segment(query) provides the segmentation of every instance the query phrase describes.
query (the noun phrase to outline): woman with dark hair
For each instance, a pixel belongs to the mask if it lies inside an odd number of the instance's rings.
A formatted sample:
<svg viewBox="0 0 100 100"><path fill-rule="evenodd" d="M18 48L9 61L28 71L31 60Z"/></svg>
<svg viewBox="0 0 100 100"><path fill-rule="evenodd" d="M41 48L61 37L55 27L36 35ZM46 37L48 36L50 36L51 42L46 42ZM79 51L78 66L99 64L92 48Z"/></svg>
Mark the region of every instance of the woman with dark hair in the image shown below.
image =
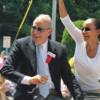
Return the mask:
<svg viewBox="0 0 100 100"><path fill-rule="evenodd" d="M100 21L94 18L90 18L88 19L84 22L82 30L78 29L72 22L66 9L64 4L64 0L59 0L59 8L61 20L64 25L69 32L69 33L75 42L76 44L74 56L74 62L75 72L75 76L84 94L84 100L100 100L100 43L98 37L100 33Z"/></svg>

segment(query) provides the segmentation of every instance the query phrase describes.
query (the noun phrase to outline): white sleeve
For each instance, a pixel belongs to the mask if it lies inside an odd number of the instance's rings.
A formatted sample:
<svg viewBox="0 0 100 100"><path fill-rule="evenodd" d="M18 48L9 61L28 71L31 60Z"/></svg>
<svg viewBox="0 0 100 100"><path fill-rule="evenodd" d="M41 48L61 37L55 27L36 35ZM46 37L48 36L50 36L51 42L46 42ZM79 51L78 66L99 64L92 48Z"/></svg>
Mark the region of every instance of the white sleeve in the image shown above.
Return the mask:
<svg viewBox="0 0 100 100"><path fill-rule="evenodd" d="M26 76L22 79L21 84L30 85L29 82L29 80L32 78L30 76Z"/></svg>
<svg viewBox="0 0 100 100"><path fill-rule="evenodd" d="M75 41L76 42L78 43L83 42L84 39L83 38L82 31L75 26L71 20L68 14L66 17L62 18L60 18L65 27L68 31L71 36Z"/></svg>

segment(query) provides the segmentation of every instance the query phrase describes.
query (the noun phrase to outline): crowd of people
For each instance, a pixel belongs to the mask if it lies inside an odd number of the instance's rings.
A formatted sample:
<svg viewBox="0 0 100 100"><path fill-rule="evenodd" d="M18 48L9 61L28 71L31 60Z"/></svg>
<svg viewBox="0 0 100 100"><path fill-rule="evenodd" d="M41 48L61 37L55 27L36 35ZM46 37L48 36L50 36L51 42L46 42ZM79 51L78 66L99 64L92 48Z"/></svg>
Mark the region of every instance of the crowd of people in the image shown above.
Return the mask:
<svg viewBox="0 0 100 100"><path fill-rule="evenodd" d="M90 18L85 21L82 29L78 29L73 23L70 18L67 10L64 3L64 0L58 0L59 4L59 8L60 18L65 27L75 42L76 44L74 56L74 75L71 71L70 64L69 66L68 59L67 48L62 44L56 41L53 41L49 38L52 32L52 21L51 17L47 14L41 14L39 15L34 19L32 24L30 36L27 36L23 38L17 39L10 51L8 58L5 51L2 52L0 58L0 72L1 76L0 81L0 97L2 93L4 94L0 100L7 100L7 93L9 92L13 100L73 100L100 100L100 67L99 69L100 61L99 62L100 54L100 45L98 37L100 33L100 21L94 18ZM13 84L16 83L17 85ZM5 97L5 99L2 98Z"/></svg>

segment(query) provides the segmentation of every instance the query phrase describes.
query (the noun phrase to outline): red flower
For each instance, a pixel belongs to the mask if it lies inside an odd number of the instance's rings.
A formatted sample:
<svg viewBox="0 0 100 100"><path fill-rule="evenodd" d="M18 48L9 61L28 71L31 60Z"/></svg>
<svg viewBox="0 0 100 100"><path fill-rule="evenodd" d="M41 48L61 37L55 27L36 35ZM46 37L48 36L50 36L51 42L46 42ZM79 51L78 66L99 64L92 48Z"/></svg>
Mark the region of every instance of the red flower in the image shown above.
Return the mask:
<svg viewBox="0 0 100 100"><path fill-rule="evenodd" d="M48 52L46 62L48 64L52 61L53 57L54 59L56 55L51 52Z"/></svg>

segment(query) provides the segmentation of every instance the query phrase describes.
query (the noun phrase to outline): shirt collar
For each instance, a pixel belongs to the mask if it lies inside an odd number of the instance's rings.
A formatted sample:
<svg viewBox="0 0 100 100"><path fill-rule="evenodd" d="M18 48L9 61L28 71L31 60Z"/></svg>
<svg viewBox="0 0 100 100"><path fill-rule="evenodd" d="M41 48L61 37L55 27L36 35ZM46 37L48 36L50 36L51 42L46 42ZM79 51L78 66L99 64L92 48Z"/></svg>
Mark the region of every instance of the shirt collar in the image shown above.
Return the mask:
<svg viewBox="0 0 100 100"><path fill-rule="evenodd" d="M45 49L47 49L48 41L48 40L44 42L41 46Z"/></svg>
<svg viewBox="0 0 100 100"><path fill-rule="evenodd" d="M48 44L48 40L46 40L43 44L39 45L40 47L41 45L42 49L47 50ZM38 46L37 44L34 45Z"/></svg>

